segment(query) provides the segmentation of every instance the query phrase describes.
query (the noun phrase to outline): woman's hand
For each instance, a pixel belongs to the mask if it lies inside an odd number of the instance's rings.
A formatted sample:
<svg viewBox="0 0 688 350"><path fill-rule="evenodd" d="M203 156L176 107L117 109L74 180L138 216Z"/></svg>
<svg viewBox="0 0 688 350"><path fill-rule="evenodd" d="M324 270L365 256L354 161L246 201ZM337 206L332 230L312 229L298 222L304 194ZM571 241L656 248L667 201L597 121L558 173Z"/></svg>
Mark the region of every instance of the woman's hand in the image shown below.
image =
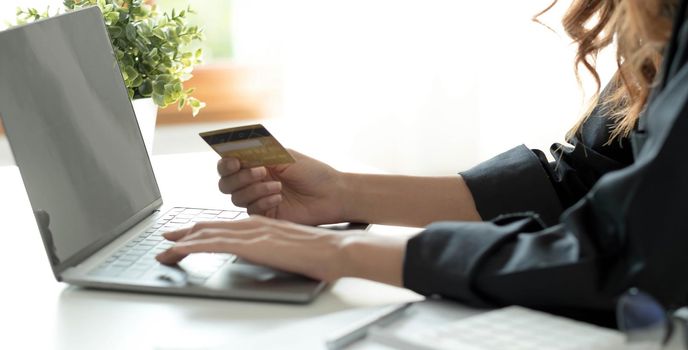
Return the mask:
<svg viewBox="0 0 688 350"><path fill-rule="evenodd" d="M291 164L268 167L241 168L239 160L235 158L222 158L218 163L217 168L220 175L219 186L220 191L227 194L231 194L233 203L239 207L245 207L249 213L311 225L334 223L346 221L344 212L343 187L343 174L328 165L294 151L289 151L298 162Z"/></svg>
<svg viewBox="0 0 688 350"><path fill-rule="evenodd" d="M407 238L398 238L384 237L362 231L336 231L313 227L257 216L237 221L202 222L191 227L165 233L164 238L177 242L173 247L157 256L158 261L167 264L175 264L191 253L204 252L231 253L254 263L304 275L316 279L330 282L342 277L360 277L400 286L402 282L402 266Z"/></svg>

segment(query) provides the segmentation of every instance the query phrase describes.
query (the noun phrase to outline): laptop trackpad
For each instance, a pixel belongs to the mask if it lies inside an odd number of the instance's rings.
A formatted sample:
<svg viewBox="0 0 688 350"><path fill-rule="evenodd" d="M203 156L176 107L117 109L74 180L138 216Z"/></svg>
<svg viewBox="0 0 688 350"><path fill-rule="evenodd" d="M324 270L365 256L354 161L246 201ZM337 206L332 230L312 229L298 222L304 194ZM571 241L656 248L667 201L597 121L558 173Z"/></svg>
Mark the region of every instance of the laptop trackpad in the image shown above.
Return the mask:
<svg viewBox="0 0 688 350"><path fill-rule="evenodd" d="M221 270L216 273L205 283L205 287L216 289L224 289L236 291L243 290L251 291L254 293L258 292L283 293L304 293L312 292L313 288L322 282L311 279L307 277L262 266L253 264L244 260L239 259L234 262L226 265Z"/></svg>
<svg viewBox="0 0 688 350"><path fill-rule="evenodd" d="M254 264L239 258L234 263L230 265L230 273L232 278L238 278L264 282L272 280L291 279L298 276L293 274Z"/></svg>

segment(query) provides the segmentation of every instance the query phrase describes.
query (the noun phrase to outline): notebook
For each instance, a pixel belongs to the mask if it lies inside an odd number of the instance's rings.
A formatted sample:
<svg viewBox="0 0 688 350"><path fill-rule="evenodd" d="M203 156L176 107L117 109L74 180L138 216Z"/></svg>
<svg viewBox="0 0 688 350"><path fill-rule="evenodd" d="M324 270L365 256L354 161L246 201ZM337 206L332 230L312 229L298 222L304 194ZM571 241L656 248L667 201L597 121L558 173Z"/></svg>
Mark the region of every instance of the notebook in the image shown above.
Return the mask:
<svg viewBox="0 0 688 350"><path fill-rule="evenodd" d="M164 204L101 12L97 7L89 7L0 32L0 113L13 154L23 179L55 278L74 285L106 289L221 298L232 298L307 303L322 290L324 283L306 277L251 264L229 255L193 255L176 266L160 265L154 256L174 244L163 239L162 233L197 220L237 220L246 216L245 211L236 210L227 212L213 208L187 208L182 202L177 206Z"/></svg>

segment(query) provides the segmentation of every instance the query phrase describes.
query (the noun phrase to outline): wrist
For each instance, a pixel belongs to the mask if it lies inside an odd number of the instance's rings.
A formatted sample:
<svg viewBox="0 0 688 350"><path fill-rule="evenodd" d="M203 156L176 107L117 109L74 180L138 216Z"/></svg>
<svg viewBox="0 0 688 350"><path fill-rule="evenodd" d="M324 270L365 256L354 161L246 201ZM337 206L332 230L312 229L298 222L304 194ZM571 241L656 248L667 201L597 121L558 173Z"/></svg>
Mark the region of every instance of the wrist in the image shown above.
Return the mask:
<svg viewBox="0 0 688 350"><path fill-rule="evenodd" d="M353 173L339 172L338 188L341 220L343 222L367 222L358 210L360 207L360 200L357 200L357 190L361 185L359 178L360 174Z"/></svg>
<svg viewBox="0 0 688 350"><path fill-rule="evenodd" d="M397 286L403 286L403 263L408 237L399 237L379 236L372 233L362 231L358 234L352 233L343 238L340 245L338 262L340 267L340 277L353 277L367 279Z"/></svg>

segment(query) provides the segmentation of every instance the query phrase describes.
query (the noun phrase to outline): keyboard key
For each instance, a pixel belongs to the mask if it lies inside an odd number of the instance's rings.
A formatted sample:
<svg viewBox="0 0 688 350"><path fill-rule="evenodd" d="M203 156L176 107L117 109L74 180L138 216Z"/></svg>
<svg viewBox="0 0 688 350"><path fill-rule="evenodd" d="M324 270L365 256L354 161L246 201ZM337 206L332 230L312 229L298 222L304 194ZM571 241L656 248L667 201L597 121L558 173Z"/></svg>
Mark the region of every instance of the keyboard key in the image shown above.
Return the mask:
<svg viewBox="0 0 688 350"><path fill-rule="evenodd" d="M112 264L111 266L114 267L127 267L133 264L134 260L125 260L119 259L113 263Z"/></svg>
<svg viewBox="0 0 688 350"><path fill-rule="evenodd" d="M145 253L145 251L143 252L134 252L128 253L128 254L121 257L120 259L130 260L134 260L135 261L141 258Z"/></svg>
<svg viewBox="0 0 688 350"><path fill-rule="evenodd" d="M144 232L138 235L137 238L139 238L143 239L147 237L151 234L153 233L151 232L145 231L147 232Z"/></svg>
<svg viewBox="0 0 688 350"><path fill-rule="evenodd" d="M139 259L139 257L138 256L130 255L126 255L121 257L116 261L125 261L132 262L132 263Z"/></svg>
<svg viewBox="0 0 688 350"><path fill-rule="evenodd" d="M140 259L142 259L142 261L155 261L156 255L160 253L156 250L159 248L155 248L155 249L150 251Z"/></svg>
<svg viewBox="0 0 688 350"><path fill-rule="evenodd" d="M183 214L192 215L197 215L203 212L199 209L187 208L182 212Z"/></svg>
<svg viewBox="0 0 688 350"><path fill-rule="evenodd" d="M173 219L191 219L195 217L196 217L196 215L184 214L180 214L174 217L176 218Z"/></svg>
<svg viewBox="0 0 688 350"><path fill-rule="evenodd" d="M217 215L200 214L200 215L195 216L195 218L199 218L209 220L211 220L217 217Z"/></svg>
<svg viewBox="0 0 688 350"><path fill-rule="evenodd" d="M241 212L237 211L222 211L221 213L217 215L217 218L222 219L228 220L236 218Z"/></svg>
<svg viewBox="0 0 688 350"><path fill-rule="evenodd" d="M147 269L149 268L151 264L154 264L158 262L153 258L151 258L147 255L143 257L132 266L132 268L136 268Z"/></svg>

